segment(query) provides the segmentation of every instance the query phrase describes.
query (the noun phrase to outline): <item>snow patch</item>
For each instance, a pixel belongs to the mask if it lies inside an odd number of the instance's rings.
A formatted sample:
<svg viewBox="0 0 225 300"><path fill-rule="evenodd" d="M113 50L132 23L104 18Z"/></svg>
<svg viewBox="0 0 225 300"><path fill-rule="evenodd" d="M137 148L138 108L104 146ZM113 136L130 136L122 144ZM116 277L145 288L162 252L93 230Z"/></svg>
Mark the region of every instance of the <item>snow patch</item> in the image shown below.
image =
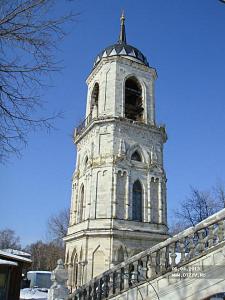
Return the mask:
<svg viewBox="0 0 225 300"><path fill-rule="evenodd" d="M47 300L48 296L48 290L43 289L33 288L25 288L20 291L20 300L28 299L31 300L39 299L40 300ZM45 290L45 292L43 291Z"/></svg>

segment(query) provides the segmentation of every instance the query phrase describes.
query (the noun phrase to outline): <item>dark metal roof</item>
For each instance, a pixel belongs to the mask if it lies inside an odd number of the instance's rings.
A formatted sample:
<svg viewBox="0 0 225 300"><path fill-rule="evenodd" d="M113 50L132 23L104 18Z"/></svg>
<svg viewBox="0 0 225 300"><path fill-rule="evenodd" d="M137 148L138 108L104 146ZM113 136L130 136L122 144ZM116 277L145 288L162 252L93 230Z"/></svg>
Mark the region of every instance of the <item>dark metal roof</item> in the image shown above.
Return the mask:
<svg viewBox="0 0 225 300"><path fill-rule="evenodd" d="M130 45L123 43L117 43L113 45L111 45L106 48L101 52L100 52L96 58L94 63L94 67L99 63L101 59L105 57L120 56L127 56L132 57L138 60L142 63L147 66L149 66L149 64L146 58L142 53L141 51L134 47Z"/></svg>
<svg viewBox="0 0 225 300"><path fill-rule="evenodd" d="M138 60L143 64L147 66L149 66L148 62L145 56L136 48L126 43L125 19L124 13L122 13L122 15L120 19L121 23L120 24L120 30L119 39L117 43L109 46L99 53L95 60L94 65L95 68L102 58L114 56L126 56L134 58Z"/></svg>

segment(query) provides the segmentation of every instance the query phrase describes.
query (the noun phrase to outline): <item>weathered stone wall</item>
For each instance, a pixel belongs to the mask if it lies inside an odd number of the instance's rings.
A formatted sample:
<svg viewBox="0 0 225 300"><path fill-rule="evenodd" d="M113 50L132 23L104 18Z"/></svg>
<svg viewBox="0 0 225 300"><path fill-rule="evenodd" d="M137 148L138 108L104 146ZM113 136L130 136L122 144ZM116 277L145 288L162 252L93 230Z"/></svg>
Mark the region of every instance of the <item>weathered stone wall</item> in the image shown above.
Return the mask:
<svg viewBox="0 0 225 300"><path fill-rule="evenodd" d="M163 167L163 145L166 140L165 129L155 126L154 95L154 81L156 77L155 70L129 59L122 57L113 57L102 60L87 79L88 88L86 118L85 122L79 131L75 131L75 142L77 146L77 161L72 183L71 213L70 224L66 240L66 264L69 271L69 285L74 288L86 282L98 274L120 262L124 258L131 256L167 238L166 207L166 195L165 191L166 177ZM141 85L144 112L142 122L135 122L124 118L125 104L125 80L131 76L135 76ZM133 200L133 185L138 180L141 185L141 212L142 218L140 222L132 220ZM93 106L93 92L97 83L99 87L98 103ZM131 156L136 151L140 154L141 161L132 160ZM150 183L154 181L156 183L154 187Z"/></svg>

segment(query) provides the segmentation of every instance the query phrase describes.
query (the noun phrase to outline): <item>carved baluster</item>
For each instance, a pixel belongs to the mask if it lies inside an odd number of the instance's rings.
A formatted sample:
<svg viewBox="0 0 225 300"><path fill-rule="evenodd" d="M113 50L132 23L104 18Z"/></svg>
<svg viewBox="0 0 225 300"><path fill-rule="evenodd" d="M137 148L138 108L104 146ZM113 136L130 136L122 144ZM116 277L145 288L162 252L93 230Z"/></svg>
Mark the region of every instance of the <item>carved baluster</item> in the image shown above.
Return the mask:
<svg viewBox="0 0 225 300"><path fill-rule="evenodd" d="M156 252L153 253L149 256L147 268L148 268L147 275L147 276L149 279L155 276L156 272Z"/></svg>
<svg viewBox="0 0 225 300"><path fill-rule="evenodd" d="M176 249L176 243L174 243L170 245L170 249L171 253L170 255L171 261L171 266L172 268L176 266L176 256L177 258Z"/></svg>
<svg viewBox="0 0 225 300"><path fill-rule="evenodd" d="M121 292L124 288L124 268L122 268L121 267L120 272L119 276L120 274L119 279L119 288Z"/></svg>
<svg viewBox="0 0 225 300"><path fill-rule="evenodd" d="M119 284L119 277L117 272L113 272L113 283L112 288L113 294L116 294L118 290Z"/></svg>
<svg viewBox="0 0 225 300"><path fill-rule="evenodd" d="M210 227L209 225L208 232L208 237L207 241L208 245L209 248L213 246L214 242L214 227L212 224Z"/></svg>
<svg viewBox="0 0 225 300"><path fill-rule="evenodd" d="M87 295L87 299L90 300L92 299L93 286L91 283L88 288L88 289L87 293L88 291Z"/></svg>
<svg viewBox="0 0 225 300"><path fill-rule="evenodd" d="M160 273L161 273L165 272L166 268L166 256L165 258L166 252L166 248L162 248L164 249L160 249Z"/></svg>
<svg viewBox="0 0 225 300"><path fill-rule="evenodd" d="M219 242L222 242L224 239L224 220L223 220L219 222L218 225L218 238Z"/></svg>
<svg viewBox="0 0 225 300"><path fill-rule="evenodd" d="M204 233L204 229L203 229L199 231L198 232L198 237L197 250L199 253L199 254L203 252L205 249Z"/></svg>
<svg viewBox="0 0 225 300"><path fill-rule="evenodd" d="M136 261L132 263L131 268L132 269L131 272L131 279L132 283L133 283L137 282L138 272L138 261Z"/></svg>
<svg viewBox="0 0 225 300"><path fill-rule="evenodd" d="M114 274L113 272L109 274L108 277L108 297L112 296L114 293Z"/></svg>
<svg viewBox="0 0 225 300"><path fill-rule="evenodd" d="M165 270L169 270L168 269L170 266L169 255L170 253L169 252L170 246L168 246L170 245L166 246L165 251Z"/></svg>
<svg viewBox="0 0 225 300"><path fill-rule="evenodd" d="M124 280L123 289L125 289L129 288L130 284L129 285L130 281L130 274L129 269L130 271L130 266L128 265L127 264L124 268L124 274L123 272L124 276Z"/></svg>
<svg viewBox="0 0 225 300"><path fill-rule="evenodd" d="M144 272L145 270L144 265L144 261L145 260L141 259L138 261L137 270L137 280L138 282L141 281L146 278Z"/></svg>
<svg viewBox="0 0 225 300"><path fill-rule="evenodd" d="M82 292L80 291L79 290L76 296L77 300L81 300L82 298Z"/></svg>
<svg viewBox="0 0 225 300"><path fill-rule="evenodd" d="M190 240L188 236L184 238L184 260L187 261L188 261L189 257L188 254L189 256L189 240Z"/></svg>
<svg viewBox="0 0 225 300"><path fill-rule="evenodd" d="M84 290L81 290L80 294L79 292L79 298L80 300L84 300Z"/></svg>
<svg viewBox="0 0 225 300"><path fill-rule="evenodd" d="M98 287L98 283L96 280L93 285L93 294L92 292L93 296L93 299L97 299L97 293Z"/></svg>
<svg viewBox="0 0 225 300"><path fill-rule="evenodd" d="M98 293L97 291L98 296L97 299L100 299L98 300L102 299L103 290L103 286L104 282L102 277L99 281L98 279Z"/></svg>
<svg viewBox="0 0 225 300"><path fill-rule="evenodd" d="M86 287L85 289L84 287L83 292L82 299L85 300L87 299L87 293L88 295L87 290Z"/></svg>
<svg viewBox="0 0 225 300"><path fill-rule="evenodd" d="M186 261L187 261L194 257L195 247L194 238L196 237L192 236L189 236L188 252L188 255L186 257Z"/></svg>
<svg viewBox="0 0 225 300"><path fill-rule="evenodd" d="M141 278L142 280L147 278L148 276L147 272L148 270L148 262L149 256L146 256L141 259L142 261L142 267Z"/></svg>
<svg viewBox="0 0 225 300"><path fill-rule="evenodd" d="M158 250L157 252L156 250L155 261L156 264L155 267L156 274L159 274L161 270L161 264L160 266L161 261L160 263L161 259L160 254L160 250Z"/></svg>
<svg viewBox="0 0 225 300"><path fill-rule="evenodd" d="M110 277L109 275L105 275L104 278L104 283L103 294L105 298L107 298L109 294L109 289L110 281Z"/></svg>
<svg viewBox="0 0 225 300"><path fill-rule="evenodd" d="M184 262L185 260L185 248L184 239L180 239L178 242L180 254L181 254L181 258L179 262L180 263Z"/></svg>

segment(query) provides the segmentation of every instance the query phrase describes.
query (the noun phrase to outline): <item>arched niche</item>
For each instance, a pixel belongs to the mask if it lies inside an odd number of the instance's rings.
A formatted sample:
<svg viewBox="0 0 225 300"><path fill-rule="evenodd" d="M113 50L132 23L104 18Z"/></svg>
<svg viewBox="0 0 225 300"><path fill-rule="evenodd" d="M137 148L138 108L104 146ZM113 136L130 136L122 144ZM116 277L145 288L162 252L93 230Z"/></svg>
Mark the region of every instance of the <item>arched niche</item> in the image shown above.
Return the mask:
<svg viewBox="0 0 225 300"><path fill-rule="evenodd" d="M132 220L142 222L142 214L143 196L143 191L141 182L138 180L136 180L133 185L132 190Z"/></svg>
<svg viewBox="0 0 225 300"><path fill-rule="evenodd" d="M142 158L139 152L140 151L135 150L132 154L131 156L131 160L134 161L142 162Z"/></svg>
<svg viewBox="0 0 225 300"><path fill-rule="evenodd" d="M133 76L126 79L125 84L125 118L127 118L136 121L142 121L143 119L143 113L144 109L143 108L142 89L140 84L136 77Z"/></svg>
<svg viewBox="0 0 225 300"><path fill-rule="evenodd" d="M139 162L145 163L145 164L149 162L149 157L144 147L142 147L138 144L136 143L131 146L130 147L127 152L127 159L131 161L132 161L134 157L136 156L136 158L136 159L133 160L135 161L137 158L135 151L136 152L139 154L141 161ZM135 156L133 156L134 153L135 155Z"/></svg>
<svg viewBox="0 0 225 300"><path fill-rule="evenodd" d="M105 254L102 250L98 248L93 254L93 265L92 278L104 272L105 270Z"/></svg>

